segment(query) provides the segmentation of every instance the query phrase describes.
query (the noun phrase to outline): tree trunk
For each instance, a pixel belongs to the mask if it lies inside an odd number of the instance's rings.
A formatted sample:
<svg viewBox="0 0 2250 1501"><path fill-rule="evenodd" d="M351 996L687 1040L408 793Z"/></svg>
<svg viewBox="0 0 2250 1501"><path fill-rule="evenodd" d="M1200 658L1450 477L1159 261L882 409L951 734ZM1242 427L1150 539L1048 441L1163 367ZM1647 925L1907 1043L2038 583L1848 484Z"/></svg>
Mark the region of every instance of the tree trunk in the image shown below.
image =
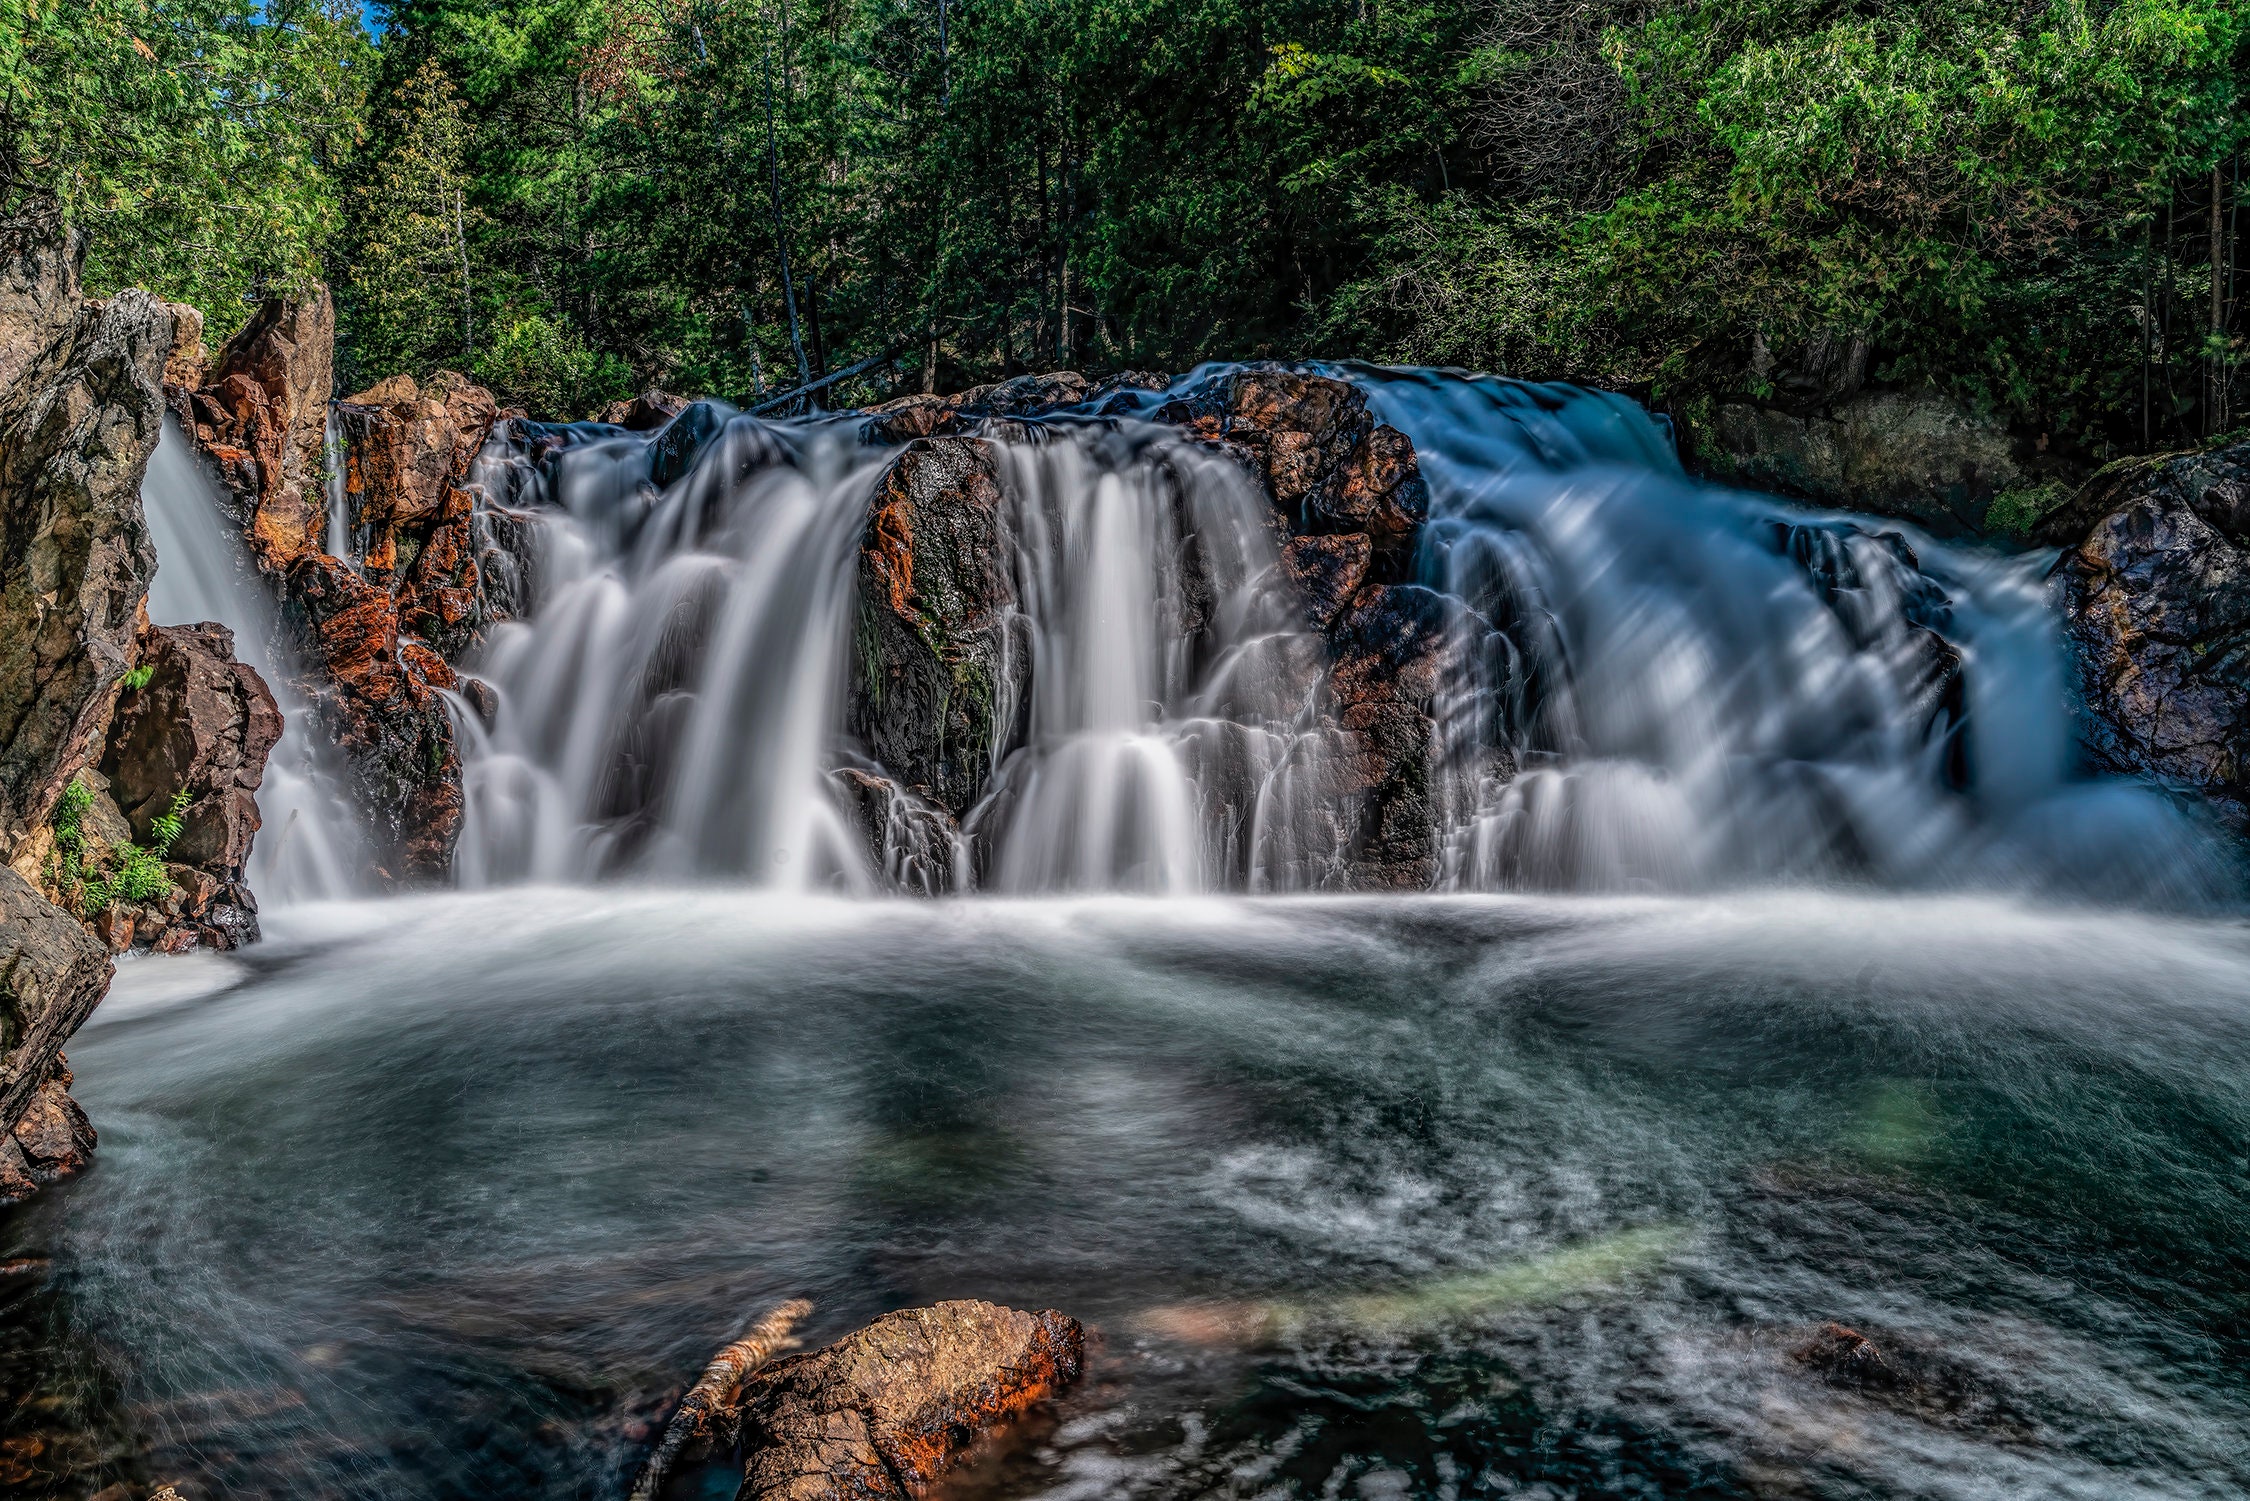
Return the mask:
<svg viewBox="0 0 2250 1501"><path fill-rule="evenodd" d="M461 275L465 349L468 360L473 363L475 352L469 265L466 251L462 188L456 186L454 212Z"/></svg>
<svg viewBox="0 0 2250 1501"><path fill-rule="evenodd" d="M1057 249L1057 327L1056 354L1058 367L1066 369L1071 365L1070 321L1071 315L1069 275L1070 269L1070 242L1075 214L1075 161L1066 143L1061 163L1063 206Z"/></svg>
<svg viewBox="0 0 2250 1501"><path fill-rule="evenodd" d="M2211 176L2211 199L2208 230L2210 271L2209 394L2206 416L2206 436L2214 435L2223 429L2226 421L2226 376L2224 352L2224 245L2222 229L2222 200L2224 196L2224 183L2221 165L2215 160Z"/></svg>
<svg viewBox="0 0 2250 1501"><path fill-rule="evenodd" d="M743 1379L778 1353L797 1346L790 1333L795 1324L810 1313L811 1305L801 1299L782 1303L760 1320L746 1336L720 1350L687 1393L630 1493L630 1501L652 1501L661 1494L673 1464L690 1447L734 1442L733 1427L739 1427L739 1404Z"/></svg>
<svg viewBox="0 0 2250 1501"><path fill-rule="evenodd" d="M1038 244L1036 291L1035 329L1031 345L1033 363L1039 356L1038 352L1046 344L1049 276L1051 271L1048 249L1050 242L1050 196L1044 136L1043 132L1035 139L1035 155L1039 192Z"/></svg>

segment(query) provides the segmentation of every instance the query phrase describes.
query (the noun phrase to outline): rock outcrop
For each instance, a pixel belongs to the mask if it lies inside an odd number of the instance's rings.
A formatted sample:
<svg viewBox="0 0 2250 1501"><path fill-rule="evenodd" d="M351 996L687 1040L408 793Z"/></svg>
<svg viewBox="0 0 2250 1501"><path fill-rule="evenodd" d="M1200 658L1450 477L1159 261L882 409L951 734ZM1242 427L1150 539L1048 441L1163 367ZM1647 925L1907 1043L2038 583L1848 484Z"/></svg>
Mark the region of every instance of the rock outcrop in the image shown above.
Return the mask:
<svg viewBox="0 0 2250 1501"><path fill-rule="evenodd" d="M986 1435L1060 1393L1082 1374L1084 1334L1077 1321L1054 1311L1030 1313L981 1302L959 1301L892 1313L827 1348L775 1362L743 1385L741 1436L747 1459L738 1501L919 1501Z"/></svg>
<svg viewBox="0 0 2250 1501"><path fill-rule="evenodd" d="M105 914L110 942L176 952L193 947L232 949L257 937L256 902L244 875L260 820L256 797L270 752L282 733L282 718L271 692L253 668L234 659L232 632L215 622L191 626L149 627L143 633L138 656L147 681L121 696L100 767L104 787L96 794L114 805L126 836L143 847L152 844L156 823L169 815L179 821L163 852L172 889L167 895Z"/></svg>
<svg viewBox="0 0 2250 1501"><path fill-rule="evenodd" d="M1845 508L1910 519L1945 533L1982 531L1994 497L2039 483L2046 468L1997 418L1981 416L1931 389L1858 393L1834 402L1805 408L1738 402L1719 405L1698 445L1698 458L1715 478Z"/></svg>
<svg viewBox="0 0 2250 1501"><path fill-rule="evenodd" d="M989 791L992 769L1024 740L1031 652L1008 634L1020 625L1006 550L1008 515L987 437L1017 437L1026 418L1065 408L1086 418L1130 409L1238 461L1269 498L1283 581L1326 646L1325 718L1342 750L1325 793L1339 808L1343 884L1368 890L1428 886L1437 875L1437 811L1429 773L1436 734L1435 705L1452 664L1450 624L1438 595L1403 584L1429 501L1410 440L1373 419L1363 393L1345 380L1273 366L1252 366L1156 400L1163 377L1119 376L1099 385L1069 373L1021 379L948 397L910 396L873 410L864 427L870 437L906 443L882 481L862 546L850 726L898 785L858 772L845 791L880 865L925 872L952 852L931 825L932 806L959 819ZM1186 569L1183 630L1202 628L1193 567ZM901 856L902 832L930 855Z"/></svg>
<svg viewBox="0 0 2250 1501"><path fill-rule="evenodd" d="M345 503L364 578L395 593L401 627L451 659L471 647L486 622L472 519L475 499L467 487L471 470L499 412L491 393L453 372L443 371L421 387L409 377L394 377L337 405L336 424L345 449Z"/></svg>
<svg viewBox="0 0 2250 1501"><path fill-rule="evenodd" d="M1433 789L1432 767L1436 744L1435 701L1451 670L1455 636L1449 600L1432 590L1404 584L1365 588L1332 629L1333 657L1329 684L1339 723L1350 739L1343 790L1348 817L1345 852L1355 888L1426 890L1437 876L1437 838L1442 810Z"/></svg>
<svg viewBox="0 0 2250 1501"><path fill-rule="evenodd" d="M2198 454L2132 462L2098 474L2060 513L2059 526L2100 507L2101 515L2057 563L2079 695L2084 708L2082 740L2091 759L2103 770L2146 777L2204 798L2237 833L2250 834L2250 443Z"/></svg>
<svg viewBox="0 0 2250 1501"><path fill-rule="evenodd" d="M0 359L16 376L0 393L0 843L12 861L28 835L43 825L69 776L96 755L118 684L129 667L155 558L140 506L139 486L162 426L159 378L173 339L173 321L162 305L138 290L99 303L76 301L82 242L36 242L19 247L0 290Z"/></svg>
<svg viewBox="0 0 2250 1501"><path fill-rule="evenodd" d="M1409 440L1396 429L1374 423L1362 391L1339 379L1276 368L1253 367L1235 372L1168 402L1155 413L1157 421L1174 424L1204 442L1233 452L1263 479L1274 504L1298 534L1366 537L1395 578L1411 540L1427 516L1428 495Z"/></svg>
<svg viewBox="0 0 2250 1501"><path fill-rule="evenodd" d="M442 371L425 385L397 376L335 405L340 455L326 455L333 363L334 309L324 288L305 298L270 300L212 363L210 382L192 393L173 393L193 436L230 494L257 561L280 595L281 616L304 675L296 684L321 734L342 748L353 792L369 824L382 875L404 885L447 880L463 807L458 749L444 695L460 683L447 659L470 649L492 616L482 578L469 475L499 411L490 393L457 374ZM343 464L342 524L358 541L358 565L324 551L330 531L328 469L332 457Z"/></svg>
<svg viewBox="0 0 2250 1501"><path fill-rule="evenodd" d="M913 441L882 478L863 537L858 578L859 607L849 710L850 725L887 769L924 798L961 817L978 801L994 762L996 722L1008 706L1021 703L1029 663L1024 651L1011 651L1007 631L1015 599L1005 547L1002 493L991 453L979 438L943 437ZM1013 738L1002 726L1002 746Z"/></svg>
<svg viewBox="0 0 2250 1501"><path fill-rule="evenodd" d="M327 522L325 435L328 403L333 385L334 307L326 287L318 287L309 297L268 299L250 321L229 340L210 367L207 384L182 398L183 424L216 467L234 499L262 567L276 572L305 550L318 547Z"/></svg>
<svg viewBox="0 0 2250 1501"><path fill-rule="evenodd" d="M368 819L383 876L402 884L441 884L448 878L463 811L458 747L443 694L460 680L435 649L401 634L396 600L329 554L310 550L292 561L284 577L284 617L311 671L301 685L318 733L343 750L354 796Z"/></svg>
<svg viewBox="0 0 2250 1501"><path fill-rule="evenodd" d="M17 1198L83 1165L94 1138L82 1112L64 1093L70 1078L62 1060L63 1044L92 1011L106 989L112 969L109 955L79 922L53 906L15 871L0 867L0 1131L0 1200Z"/></svg>

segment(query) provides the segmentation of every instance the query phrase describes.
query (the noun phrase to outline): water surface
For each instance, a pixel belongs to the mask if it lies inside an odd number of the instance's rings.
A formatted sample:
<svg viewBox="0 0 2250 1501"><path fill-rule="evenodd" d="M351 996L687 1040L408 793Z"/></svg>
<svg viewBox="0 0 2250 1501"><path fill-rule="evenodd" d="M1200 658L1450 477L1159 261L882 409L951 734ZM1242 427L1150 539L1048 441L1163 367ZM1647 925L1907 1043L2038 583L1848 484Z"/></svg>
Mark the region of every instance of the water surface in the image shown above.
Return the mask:
<svg viewBox="0 0 2250 1501"><path fill-rule="evenodd" d="M2179 918L1963 898L1755 892L1724 896L849 901L708 889L523 889L284 911L246 954L130 963L70 1054L103 1142L97 1168L6 1221L7 1255L52 1257L34 1312L60 1392L130 1457L80 1472L189 1480L203 1496L606 1497L621 1494L672 1391L772 1299L810 1296L822 1341L890 1308L958 1296L1066 1309L1097 1332L1089 1381L964 1493L988 1497L2237 1496L2250 1484L2245 1164L2250 1108L2250 926L2235 918ZM1866 1332L1892 1357L1896 1384L1855 1389L1794 1355L1829 1320Z"/></svg>

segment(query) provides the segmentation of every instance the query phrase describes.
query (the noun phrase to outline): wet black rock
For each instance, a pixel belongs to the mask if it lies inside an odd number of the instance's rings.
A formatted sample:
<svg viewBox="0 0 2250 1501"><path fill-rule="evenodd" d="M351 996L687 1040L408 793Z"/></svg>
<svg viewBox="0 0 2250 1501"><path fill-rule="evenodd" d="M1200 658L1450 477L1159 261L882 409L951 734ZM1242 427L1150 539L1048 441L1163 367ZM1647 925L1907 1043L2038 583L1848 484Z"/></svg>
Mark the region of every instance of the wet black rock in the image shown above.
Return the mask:
<svg viewBox="0 0 2250 1501"><path fill-rule="evenodd" d="M2077 686L2085 710L2082 738L2090 759L2104 771L2145 776L2202 798L2237 832L2250 833L2250 562L2250 443L2199 454L2138 463L2099 475L2064 510L2075 517L2097 503L2108 507L2057 564Z"/></svg>
<svg viewBox="0 0 2250 1501"><path fill-rule="evenodd" d="M960 818L976 803L991 767L996 738L1007 743L1005 720L1024 699L1028 654L1009 648L1009 618L1016 601L1004 540L1003 497L991 453L983 442L968 437L918 440L899 453L878 486L860 550L858 598L848 713L850 726L880 763L915 793Z"/></svg>

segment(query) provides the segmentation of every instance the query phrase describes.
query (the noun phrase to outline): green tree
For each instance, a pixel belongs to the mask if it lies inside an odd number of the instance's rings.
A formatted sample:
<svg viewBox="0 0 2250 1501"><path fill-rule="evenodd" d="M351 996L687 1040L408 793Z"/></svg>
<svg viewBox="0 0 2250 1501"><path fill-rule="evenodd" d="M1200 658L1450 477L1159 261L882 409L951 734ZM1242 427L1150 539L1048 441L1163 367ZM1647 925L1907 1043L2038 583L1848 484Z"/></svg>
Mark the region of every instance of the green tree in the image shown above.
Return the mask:
<svg viewBox="0 0 2250 1501"><path fill-rule="evenodd" d="M362 125L371 46L347 0L18 0L0 11L0 192L10 213L56 213L89 233L88 284L98 293L137 283L198 306L216 336L229 332L263 294L310 280L339 218L334 171L350 155Z"/></svg>
<svg viewBox="0 0 2250 1501"><path fill-rule="evenodd" d="M476 358L476 313L469 247L470 227L480 212L470 201L474 185L465 167L471 137L459 95L436 59L428 60L390 93L379 123L381 150L349 197L350 250L344 267L342 321L355 373L376 376L399 372L424 375L441 363L470 366Z"/></svg>

